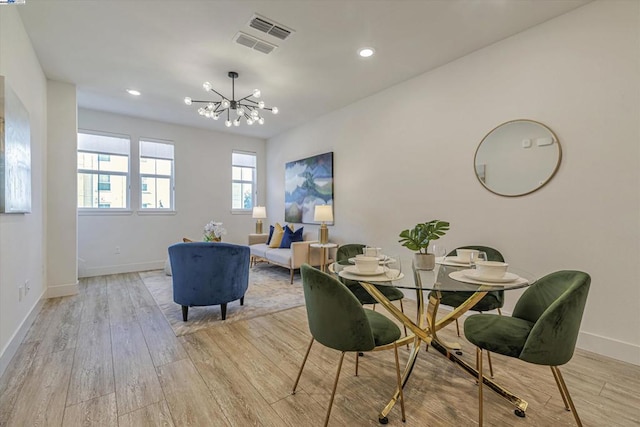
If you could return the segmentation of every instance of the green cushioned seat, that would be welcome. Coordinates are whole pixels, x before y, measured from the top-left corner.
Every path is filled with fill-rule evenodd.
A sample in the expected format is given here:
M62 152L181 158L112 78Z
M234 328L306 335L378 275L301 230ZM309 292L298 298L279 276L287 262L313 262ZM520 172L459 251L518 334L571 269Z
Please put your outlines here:
M336 254L336 261L341 265L349 266L352 265L348 260L350 258L354 258L355 256L363 253L364 244L347 244L339 247ZM363 305L374 304L379 303L356 281L343 278L339 280L347 286L347 287ZM389 301L397 301L404 298L404 294L399 289L389 286L375 286Z
M401 337L401 332L397 325L385 316L377 312L367 309L364 310L372 332L375 346L380 346L392 343Z
M304 263L301 267L301 272L308 322L312 338L293 388L294 394L303 370L313 342L317 341L328 347L342 352L331 398L325 421L325 427L328 422L345 352L349 351L356 352L383 350L377 347L392 344L395 352L397 387L400 391L400 396L403 422L405 420L404 403L399 366L397 347L395 343L401 336L400 330L394 322L382 314L364 308L360 302L348 288L333 276L323 272Z
M523 319L508 317L492 314L475 314L466 320L473 319L465 323L465 334L471 343L489 351L513 357L518 357L532 328L534 323ZM496 335L500 335L500 339L496 340Z
M568 362L573 355L586 302L591 280L587 273L567 270L552 273L540 279L527 289L519 299L510 317L487 314L478 314L468 317L463 325L466 338L478 347L479 373L479 385L482 374L481 351L486 350L516 358L534 364L550 366L559 389L565 403L565 408L572 411L577 425L582 426L558 366ZM482 385L479 389L480 415L480 424L482 424Z

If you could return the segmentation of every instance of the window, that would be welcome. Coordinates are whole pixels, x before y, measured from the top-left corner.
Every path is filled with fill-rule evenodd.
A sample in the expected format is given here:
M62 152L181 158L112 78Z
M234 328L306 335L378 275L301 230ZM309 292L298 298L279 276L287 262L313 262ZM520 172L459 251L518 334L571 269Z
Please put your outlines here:
M130 138L122 136L103 135L79 132L78 137L77 169L78 177L78 209L127 209L129 198L129 162Z
M140 163L141 195L140 197L142 209L160 209L173 210L174 202L174 144L157 142L145 140L140 140Z
M256 194L256 169L257 157L255 153L237 152L235 150L232 154L232 210L251 210L254 205Z

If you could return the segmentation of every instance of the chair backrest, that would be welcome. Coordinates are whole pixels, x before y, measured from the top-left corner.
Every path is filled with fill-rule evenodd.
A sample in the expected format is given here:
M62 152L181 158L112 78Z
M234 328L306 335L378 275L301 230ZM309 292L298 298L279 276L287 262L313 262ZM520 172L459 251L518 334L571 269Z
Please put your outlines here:
M558 366L568 362L572 357L577 339L590 285L591 278L587 273L576 271L559 271L550 274L540 279L526 290L517 302L512 316L535 323L527 339L519 358L529 362L543 365Z
M336 261L340 262L341 261L345 261L356 256L356 255L363 254L363 248L366 246L363 244L344 244L346 245L341 245L338 249L336 253Z
M310 331L315 340L328 347L342 351L367 351L376 347L369 322L363 308L357 298L339 281L333 277L307 264L302 264L301 269L302 281Z
M471 249L481 251L487 253L487 261L492 261L505 262L504 258L501 253L497 250L493 248L484 246L471 245L469 246L462 246L456 249ZM452 256L457 254L455 249L451 252L446 256Z
M194 242L192 243L177 243L168 248L172 271L174 302L183 305L214 305L233 301L243 297L248 287L250 250L248 246L214 242Z

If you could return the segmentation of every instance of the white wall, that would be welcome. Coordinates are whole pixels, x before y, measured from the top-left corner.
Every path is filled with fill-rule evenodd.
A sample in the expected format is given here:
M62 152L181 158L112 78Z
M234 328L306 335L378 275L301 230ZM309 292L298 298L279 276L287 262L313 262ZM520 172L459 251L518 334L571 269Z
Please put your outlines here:
M46 80L29 40L15 6L1 6L0 11L0 75L5 76L7 83L19 97L29 113L31 140L31 157L32 211L28 214L0 214L0 375L15 351L32 319L29 315L36 307L45 290L45 213L45 183L46 134L47 130L46 113L47 98ZM23 285L27 279L31 288L20 302L18 292L18 286Z
M407 253L397 242L399 231L431 218L451 221L451 230L441 242L452 248L465 244L483 244L500 249L511 264L541 275L560 269L578 269L591 273L592 283L578 346L640 365L640 152L640 79L639 54L640 38L639 5L636 1L597 1L370 97L267 141L268 197L267 208L271 222L284 220L284 164L289 161L328 151L334 151L335 205L335 226L329 228L332 241L371 243L397 253ZM557 134L563 149L563 161L557 174L547 186L532 194L517 198L500 197L485 190L475 178L473 163L474 150L485 134L501 122L525 117L545 123ZM509 312L520 293L508 292L506 308ZM384 61L384 51L373 61Z
M175 153L176 214L140 214L135 212L138 198L133 196L134 213L122 215L78 215L78 242L79 272L81 277L129 271L138 271L162 267L167 257L167 247L185 237L201 239L205 224L212 220L221 221L229 233L222 238L226 242L247 244L247 235L255 230L255 222L250 215L231 214L231 154L234 149L258 153L258 202L264 205L265 167L264 140L225 133L192 128L84 109L78 109L79 129L102 131L127 135L131 137L133 154L131 161L133 169L138 150L139 137L174 141ZM120 247L120 254L115 253L115 247ZM137 188L137 183L132 183L132 188Z
M48 122L47 185L47 267L48 297L77 294L77 192L69 190L77 188L77 151L75 142L77 138L77 106L75 85L60 82L48 81L47 108Z

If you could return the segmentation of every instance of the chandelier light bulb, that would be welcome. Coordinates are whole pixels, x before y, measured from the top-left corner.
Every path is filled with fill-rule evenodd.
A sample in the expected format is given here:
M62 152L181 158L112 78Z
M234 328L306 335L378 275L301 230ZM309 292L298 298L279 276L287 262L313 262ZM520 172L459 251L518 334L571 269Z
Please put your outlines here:
M248 119L247 120L247 125L251 125L249 126L253 125L254 121L250 118Z
M198 109L198 113L201 115L204 115L205 113L205 109L201 107L201 108Z
M240 118L236 119L233 123L234 126L237 127L241 124L240 123L239 119Z
M203 87L205 91L210 91L212 87L211 83L207 81L203 83Z
M231 121L227 120L225 122L225 126L227 127L231 127L232 124Z
M222 102L222 106L223 108L227 108L231 105L230 104L229 100L225 99L223 99Z
M216 106L212 103L209 103L207 106L208 109L213 110L215 107Z
M212 120L218 120L219 118L219 114L213 114L212 118L214 119Z
M253 93L253 97L258 98L262 97L261 96L261 91L258 89L254 89Z
M253 111L252 109L250 115L255 118L258 117L259 114L257 110L254 109Z
M277 107L273 107L272 109L272 113L275 115L276 113L277 115L279 111Z
M245 112L244 108L241 107L236 110L238 116L243 116Z
M260 101L258 102L258 106L260 109L264 109L265 105L264 101Z
M262 117L258 119L258 123L261 125L263 125L265 121L264 118L263 119Z
M187 105L191 105L192 103L192 99L189 97L185 97L184 99L184 103Z

